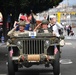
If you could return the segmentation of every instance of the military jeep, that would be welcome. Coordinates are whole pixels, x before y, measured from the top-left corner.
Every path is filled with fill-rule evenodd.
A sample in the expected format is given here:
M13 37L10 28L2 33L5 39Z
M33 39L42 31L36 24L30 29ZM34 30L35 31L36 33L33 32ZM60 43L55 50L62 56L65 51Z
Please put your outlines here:
M15 72L18 71L19 68L22 68L23 66L27 68L31 67L33 65L37 65L37 66L41 64L44 64L45 67L50 67L50 64L53 68L53 71L54 75L59 75L60 71L60 62L59 64L60 56L60 46L59 41L60 43L60 37L53 36L53 35L52 33L48 33L47 35L47 33L43 33L29 32L29 34L19 34L19 35L15 37L15 36L10 38L10 40L9 38L7 42L8 56L8 75L15 75ZM21 65L22 67L20 67Z

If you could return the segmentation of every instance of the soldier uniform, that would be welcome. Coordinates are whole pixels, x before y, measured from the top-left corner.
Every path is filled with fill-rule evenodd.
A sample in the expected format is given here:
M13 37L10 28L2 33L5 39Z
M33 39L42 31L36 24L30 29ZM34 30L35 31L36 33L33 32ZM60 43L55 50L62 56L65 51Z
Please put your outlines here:
M45 24L46 26L47 24L47 28L46 29L41 27L42 28L38 29L38 31L36 32L41 33L47 33L51 32L52 34L52 29L50 28L48 28L48 23L50 23L46 20L42 20L42 22L41 26Z
M18 34L23 34L21 33L25 34L23 33L28 33L30 32L26 30L20 31L21 30L16 31L17 26L16 28L14 27L13 29L9 31L7 35L11 37L14 36L18 36ZM18 25L21 26L25 27L26 23L25 21L21 21L23 22L19 22Z

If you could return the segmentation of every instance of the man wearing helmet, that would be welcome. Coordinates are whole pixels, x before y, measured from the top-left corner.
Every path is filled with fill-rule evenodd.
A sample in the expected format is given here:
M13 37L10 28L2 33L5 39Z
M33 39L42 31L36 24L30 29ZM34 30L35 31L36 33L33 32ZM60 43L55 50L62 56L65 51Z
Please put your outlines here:
M26 22L24 21L20 22L19 21L17 26L16 24L13 29L9 31L7 35L11 37L12 36L18 36L18 34L23 33L29 33L29 31L25 30ZM19 27L19 28L18 32L17 29L16 31L17 27Z
M49 22L46 20L41 20L43 21L39 24L40 25L33 30L36 31L39 33L48 33L53 31L49 28L48 27ZM36 28L40 27L39 28L39 29Z

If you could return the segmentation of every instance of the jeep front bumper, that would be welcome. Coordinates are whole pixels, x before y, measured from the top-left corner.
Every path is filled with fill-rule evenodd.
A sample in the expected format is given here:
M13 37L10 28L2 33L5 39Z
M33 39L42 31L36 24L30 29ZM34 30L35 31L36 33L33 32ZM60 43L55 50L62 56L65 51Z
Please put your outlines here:
M51 56L43 54L38 54L34 55L36 54L32 54L30 55L26 55L14 56L13 55L12 60L15 60L20 62L20 61L24 62L22 61L35 62L45 61L54 60L55 59L54 55L49 55Z

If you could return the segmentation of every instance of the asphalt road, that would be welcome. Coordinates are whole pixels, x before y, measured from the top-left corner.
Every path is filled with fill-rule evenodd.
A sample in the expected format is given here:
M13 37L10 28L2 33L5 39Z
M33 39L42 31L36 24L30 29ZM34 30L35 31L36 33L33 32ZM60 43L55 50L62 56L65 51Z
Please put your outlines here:
M61 74L59 75L76 75L76 40L74 39L75 40L69 39L64 41L66 42L64 47L61 48L62 53L61 54L61 59L60 61L61 65ZM17 75L26 75L24 74L29 75L53 75L51 69L52 71L52 67L48 68L46 68L42 65L38 65L40 66L33 66L30 68L26 69L26 68L18 70L20 71L15 74ZM6 75L7 71L6 60L7 62L7 51L5 46L4 45L0 45L0 75Z
M62 56L61 60L65 60L66 58L66 61L71 62L67 64L61 64L61 74L64 75L76 75L76 40L73 40L69 39L71 40L66 40L66 44L62 50Z

